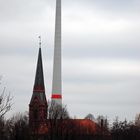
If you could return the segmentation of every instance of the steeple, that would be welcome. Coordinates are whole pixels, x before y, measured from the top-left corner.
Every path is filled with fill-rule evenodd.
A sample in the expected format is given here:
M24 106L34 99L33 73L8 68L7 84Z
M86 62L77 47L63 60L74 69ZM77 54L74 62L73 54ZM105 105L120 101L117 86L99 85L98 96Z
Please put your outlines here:
M35 79L33 90L33 92L29 107L29 122L32 133L41 133L39 132L42 127L46 127L47 115L47 102L45 92L44 80L43 69L42 59L41 46L41 41L39 44L39 48L37 64ZM45 128L44 130L46 130Z
M61 83L62 85L61 76L61 0L56 0L56 11L55 26L55 37L54 52L54 57L53 72L53 76L52 91L52 101L53 101L58 104L61 105L62 105L62 90Z
M36 74L35 78L34 89L33 88L34 92L40 91L43 92L45 92L44 80L43 69L42 59L41 46L41 37L38 38L40 38L39 47L38 59L37 64Z

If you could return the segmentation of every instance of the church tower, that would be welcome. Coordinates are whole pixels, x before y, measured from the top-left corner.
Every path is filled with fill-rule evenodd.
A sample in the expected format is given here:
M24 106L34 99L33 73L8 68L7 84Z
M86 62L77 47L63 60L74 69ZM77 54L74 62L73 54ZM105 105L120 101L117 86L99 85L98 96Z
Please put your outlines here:
M47 109L48 107L45 92L44 80L43 69L42 59L41 46L41 39L39 36L40 40L40 45L38 54L38 58L36 72L35 80L34 84L32 97L29 106L29 121L30 129L32 134L41 134L46 133L47 129L46 123L47 121Z
M53 75L52 90L52 101L57 104L61 106L62 104L62 87L61 82L62 84L61 77L61 0L56 0L56 10L55 25L55 35L54 50L54 56L53 71Z

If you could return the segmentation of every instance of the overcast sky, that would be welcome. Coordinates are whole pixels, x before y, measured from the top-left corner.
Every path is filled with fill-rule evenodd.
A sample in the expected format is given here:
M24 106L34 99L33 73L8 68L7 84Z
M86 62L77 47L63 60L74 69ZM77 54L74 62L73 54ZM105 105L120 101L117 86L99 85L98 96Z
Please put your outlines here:
M71 116L79 118L84 118L88 113L92 113L96 118L98 114L108 116L109 120L113 120L117 115L122 120L126 118L130 120L134 120L136 114L140 112L140 7L140 0L62 0L62 32L63 75L63 103L66 104ZM31 98L35 75L38 51L38 36L42 35L42 48L44 69L47 100L51 98L52 76L53 50L54 44L55 0L0 0L0 75L2 75L1 90L5 85L7 88L7 92L11 92L14 97L14 104L10 115L16 112L23 112L28 110L28 105Z

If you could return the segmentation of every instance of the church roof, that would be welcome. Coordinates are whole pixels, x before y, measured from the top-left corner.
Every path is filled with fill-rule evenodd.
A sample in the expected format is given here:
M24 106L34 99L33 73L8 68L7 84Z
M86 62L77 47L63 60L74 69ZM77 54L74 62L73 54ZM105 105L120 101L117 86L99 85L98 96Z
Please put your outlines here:
M42 57L41 48L39 48L38 58L37 65L36 74L34 86L34 91L44 91L45 90L44 83L43 67L42 61Z
M99 127L94 121L87 119L66 119L62 120L64 119L60 120L62 119L58 120L48 120L47 124L48 126L48 131L49 129L51 132L51 128L55 126L50 126L55 124L59 125L54 127L58 127L59 130L59 128L62 129L63 133L63 134L74 135L93 135L97 134L100 128ZM54 121L55 123L51 123ZM57 124L56 122L57 121Z
M33 91L33 93L32 97L31 102L33 101L36 102L41 101L41 103L46 103L45 89L44 82L43 66L42 59L41 46L39 49L38 56L37 65L35 79Z
M96 134L97 132L98 126L94 121L87 119L76 119L75 122L79 127L80 129L81 127L81 133L92 134Z

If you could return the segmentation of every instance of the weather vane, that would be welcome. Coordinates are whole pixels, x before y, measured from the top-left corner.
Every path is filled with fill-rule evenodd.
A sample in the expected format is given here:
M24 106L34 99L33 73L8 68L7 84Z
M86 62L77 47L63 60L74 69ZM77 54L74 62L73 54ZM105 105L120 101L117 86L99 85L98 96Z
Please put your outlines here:
M41 49L41 36L37 37L39 38L39 46Z

